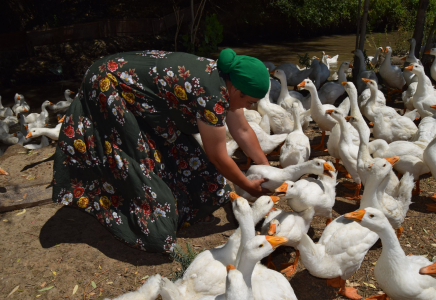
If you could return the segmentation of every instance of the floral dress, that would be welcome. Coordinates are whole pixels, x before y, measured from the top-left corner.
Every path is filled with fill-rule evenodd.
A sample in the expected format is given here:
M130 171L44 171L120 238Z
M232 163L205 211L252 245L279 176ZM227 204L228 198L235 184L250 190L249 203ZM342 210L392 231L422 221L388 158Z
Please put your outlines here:
M93 215L116 237L131 245L150 252L169 252L175 244L177 229L195 222L210 214L228 201L230 189L225 179L216 169L192 135L198 133L197 118L212 126L224 126L226 113L229 106L225 82L216 66L216 61L184 53L174 53L162 51L144 51L120 53L105 57L97 61L87 70L80 89L69 109L63 122L55 155L53 186L53 201L76 207Z

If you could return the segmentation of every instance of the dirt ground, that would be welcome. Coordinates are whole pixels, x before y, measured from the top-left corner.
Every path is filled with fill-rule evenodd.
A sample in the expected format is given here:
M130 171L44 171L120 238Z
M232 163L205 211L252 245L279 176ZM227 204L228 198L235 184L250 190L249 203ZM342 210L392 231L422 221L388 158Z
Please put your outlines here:
M45 205L1 213L0 218L0 235L2 239L0 246L0 299L95 299L112 298L140 287L148 277L157 273L168 277L181 268L179 264L171 261L167 255L143 252L132 248L117 240L93 217L76 209L51 203ZM404 229L400 242L406 254L419 255L432 259L436 252L436 223L433 213L427 212L424 204L433 202L429 197L436 191L435 181L431 176L420 180L422 192L419 196L413 196L413 202L403 225ZM16 164L7 164L7 170L11 175L0 178L0 196L6 192L6 186L18 186L25 183L33 174L40 183L49 182L51 178L52 155L56 144L52 144L45 149L35 150L30 154L16 146L10 157L16 157ZM230 204L214 212L215 220L210 226L194 225L178 232L178 244L190 243L198 251L211 248L225 243L237 226L232 214ZM299 300L320 299L318 300L345 299L337 294L337 289L326 286L325 280L311 276L300 262L297 271L289 280ZM355 286L364 298L380 293L380 287L374 277L373 268L381 252L381 246L378 242L367 254L361 267L349 280L348 286ZM338 175L338 179L336 203L334 207L334 217L356 210L359 206L354 202L344 198L344 194L350 192L340 183L351 180ZM295 249L281 247L276 250L273 260L276 265L294 259ZM325 218L314 217L309 234L316 242L325 227ZM317 142L321 134L313 122L306 133ZM276 206L282 209L289 209L282 200ZM403 108L397 97L394 107ZM0 157L0 165L5 161L5 157ZM332 160L331 156L322 156L327 160ZM43 163L34 163L39 160Z

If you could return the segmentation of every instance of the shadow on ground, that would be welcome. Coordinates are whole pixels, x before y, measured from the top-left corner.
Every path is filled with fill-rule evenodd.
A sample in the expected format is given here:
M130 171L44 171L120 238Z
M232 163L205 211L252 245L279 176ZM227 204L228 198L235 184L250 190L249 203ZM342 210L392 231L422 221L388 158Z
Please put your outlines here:
M69 244L87 244L92 247L97 249L108 257L135 265L139 266L146 265L159 265L169 262L169 256L158 253L149 253L133 248L122 242L114 238L112 234L108 231L94 218L86 213L70 207L64 206L55 213L43 226L40 232L40 243L43 248L50 248L62 243Z

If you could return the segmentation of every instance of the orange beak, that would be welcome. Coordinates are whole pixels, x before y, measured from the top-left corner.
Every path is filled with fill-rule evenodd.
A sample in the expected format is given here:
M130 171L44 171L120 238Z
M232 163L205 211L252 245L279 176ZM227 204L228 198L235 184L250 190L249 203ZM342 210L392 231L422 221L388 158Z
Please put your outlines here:
M26 125L24 126L26 130L28 130L28 126Z
M345 82L340 83L344 86L348 83L346 82Z
M59 122L57 123L62 123L64 121L65 117L65 115L57 121Z
M0 168L0 175L9 175L8 172L7 173L4 169Z
M32 136L31 132L27 132L29 133L26 135L26 139L27 138L33 137ZM27 129L27 128L26 127L26 129Z
M363 78L362 77L362 81L365 81L363 82L368 83L370 80L371 79Z
M22 98L19 96L17 96L17 100L20 100Z
M298 83L297 87L305 87L305 81L304 80L299 84Z
M426 54L432 54L430 52L432 51L430 50L427 51L423 53Z
M280 197L276 196L270 196L270 197L272 200L274 204L278 202L280 199Z
M348 122L351 120L352 116L346 116L345 118L347 121Z
M389 52L387 47L384 52L387 53Z
M236 269L234 265L229 264L229 265L226 266L227 273L231 270L232 270Z
M270 224L269 231L268 229L268 234L269 236L273 236L276 232L277 227L276 224Z
M48 103L51 105L53 105L53 103L51 102Z
M288 238L284 237L269 236L265 236L265 238L271 245L273 249L275 249L281 245L282 245L287 242L288 242Z
M406 56L404 57L401 58L402 61L406 61L407 57Z
M392 157L386 158L386 159L392 166L401 159L400 158L399 156L394 156Z
M350 62L349 66L350 68L354 68L354 67Z
M325 113L331 115L334 110L335 109L328 109L330 110L326 110Z
M419 272L419 274L424 275L429 275L433 277L436 277L436 263L433 263L433 264L426 267L421 268Z
M25 107L24 110L26 113L28 111Z
M269 74L273 76L275 72L274 71L270 71Z
M429 107L436 110L436 105L432 105Z
M365 208L360 210L349 213L346 213L344 216L344 217L353 221L360 222L361 222L366 212Z
M283 183L280 187L276 188L275 191L277 193L286 193L288 187L288 183Z
M75 92L71 91L70 90L70 94L75 94Z
M328 56L328 58L331 58L331 56Z
M240 197L240 196L233 192L230 192L229 194L231 202L232 202L238 198Z
M12 134L14 135L12 136L17 137L17 133L16 132Z
M408 65L410 66L405 67L405 70L412 71L413 69L413 65Z

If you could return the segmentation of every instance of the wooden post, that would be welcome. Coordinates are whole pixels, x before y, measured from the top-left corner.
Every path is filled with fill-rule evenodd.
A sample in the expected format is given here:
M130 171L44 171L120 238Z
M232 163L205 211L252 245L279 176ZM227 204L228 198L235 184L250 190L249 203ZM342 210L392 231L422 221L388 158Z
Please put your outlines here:
M363 52L365 40L366 38L366 31L368 14L369 6L369 0L365 0L364 5L364 10L361 22L361 29L360 38L359 49Z
M356 37L356 44L355 49L358 49L359 47L359 39L360 29L361 17L360 12L361 14L361 0L359 0L358 3L358 18L356 24L357 28Z
M422 56L422 63L425 67L428 61L430 61L431 56L427 54L423 54L427 51L431 49L432 42L433 36L436 30L436 16L433 22L433 24L429 32L425 47Z

